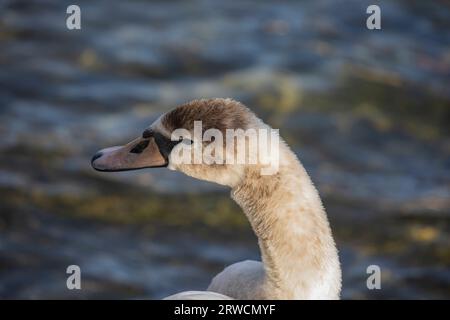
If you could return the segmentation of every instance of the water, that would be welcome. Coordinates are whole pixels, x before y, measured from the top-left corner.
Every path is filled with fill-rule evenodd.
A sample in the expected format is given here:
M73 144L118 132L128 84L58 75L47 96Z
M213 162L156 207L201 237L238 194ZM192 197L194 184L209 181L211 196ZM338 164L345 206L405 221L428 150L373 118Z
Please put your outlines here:
M0 198L0 298L103 298L157 298L187 289L204 289L212 277L226 265L247 258L258 259L256 242L245 219L228 197L225 189L163 169L111 174L94 173L89 164L90 155L103 146L121 144L136 136L159 115L178 104L199 97L232 97L245 103L281 133L302 160L323 197L340 250L344 273L343 298L449 298L450 277L449 212L450 207L449 88L450 78L450 8L445 1L381 1L383 31L369 32L364 26L368 1L253 2L193 1L188 4L183 2L111 1L78 1L82 11L82 31L68 31L65 26L66 1L0 1ZM70 264L80 264L86 283L79 293L65 289L65 268ZM369 291L365 286L367 265L379 264L383 271L383 291Z

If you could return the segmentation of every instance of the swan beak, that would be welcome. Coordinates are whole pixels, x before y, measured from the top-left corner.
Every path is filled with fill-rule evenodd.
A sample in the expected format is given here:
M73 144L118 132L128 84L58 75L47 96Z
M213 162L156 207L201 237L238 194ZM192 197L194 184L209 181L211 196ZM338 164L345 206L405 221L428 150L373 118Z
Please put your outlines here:
M97 171L110 172L134 170L146 168L166 167L168 163L167 161L161 153L153 137L148 139L138 138L123 146L119 146L103 149L99 151L92 157L91 162L92 167Z

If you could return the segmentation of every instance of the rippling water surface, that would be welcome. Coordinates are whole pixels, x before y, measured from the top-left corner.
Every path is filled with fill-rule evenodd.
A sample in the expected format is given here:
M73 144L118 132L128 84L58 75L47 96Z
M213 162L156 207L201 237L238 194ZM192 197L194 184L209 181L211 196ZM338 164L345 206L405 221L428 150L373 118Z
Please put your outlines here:
M450 7L448 1L379 1L382 11L382 31L368 31L365 27L365 10L371 1L247 1L231 2L223 1L78 1L82 11L82 30L70 31L65 28L67 1L0 1L0 298L159 298L184 289L205 289L211 278L225 266L239 260L259 258L256 240L238 207L229 200L227 190L162 169L112 174L93 173L89 163L90 156L101 147L123 143L134 137L162 113L183 102L199 97L232 97L247 104L268 123L277 128L299 156L315 182L323 198L341 254L344 274L343 298L450 298L450 145L449 140L450 94ZM83 271L83 291L67 291L65 267L77 263ZM382 291L368 291L365 285L367 265L378 264L383 270Z

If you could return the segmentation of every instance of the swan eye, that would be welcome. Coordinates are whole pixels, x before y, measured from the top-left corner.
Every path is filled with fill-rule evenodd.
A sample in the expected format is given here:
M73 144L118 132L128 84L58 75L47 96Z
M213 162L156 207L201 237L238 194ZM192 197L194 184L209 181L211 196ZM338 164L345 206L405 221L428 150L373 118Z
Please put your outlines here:
M130 151L130 153L140 154L141 153L147 148L149 144L149 140L144 140L140 142L134 147Z

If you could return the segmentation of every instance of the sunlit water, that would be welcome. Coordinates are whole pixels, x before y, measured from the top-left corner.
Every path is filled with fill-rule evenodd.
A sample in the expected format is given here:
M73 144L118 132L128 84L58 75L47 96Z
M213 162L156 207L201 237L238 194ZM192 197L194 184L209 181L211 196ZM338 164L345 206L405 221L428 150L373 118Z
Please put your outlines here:
M90 167L89 158L99 148L129 141L160 115L180 103L199 97L232 97L242 101L280 132L302 160L324 199L341 254L344 273L343 298L448 298L450 281L449 211L450 205L450 155L448 130L450 69L450 8L440 1L381 1L384 30L373 32L365 28L365 9L370 1L255 2L197 1L190 2L104 1L77 1L82 9L82 31L70 31L65 28L65 9L69 3L49 1L4 1L0 3L0 198L0 298L104 298L159 298L184 289L204 289L214 275L226 265L243 259L259 259L257 244L238 209L225 201L227 190L162 169L113 174L94 173ZM65 268L70 264L81 265L85 287L79 292L67 291ZM367 265L379 264L383 271L383 291L368 291L365 285ZM188 213L175 204L163 212L165 201L180 202L184 194L195 194ZM160 201L156 195L141 214L138 204L144 192L167 197ZM112 195L117 206L107 207ZM124 189L136 188L138 195ZM241 233L234 240L233 229Z

